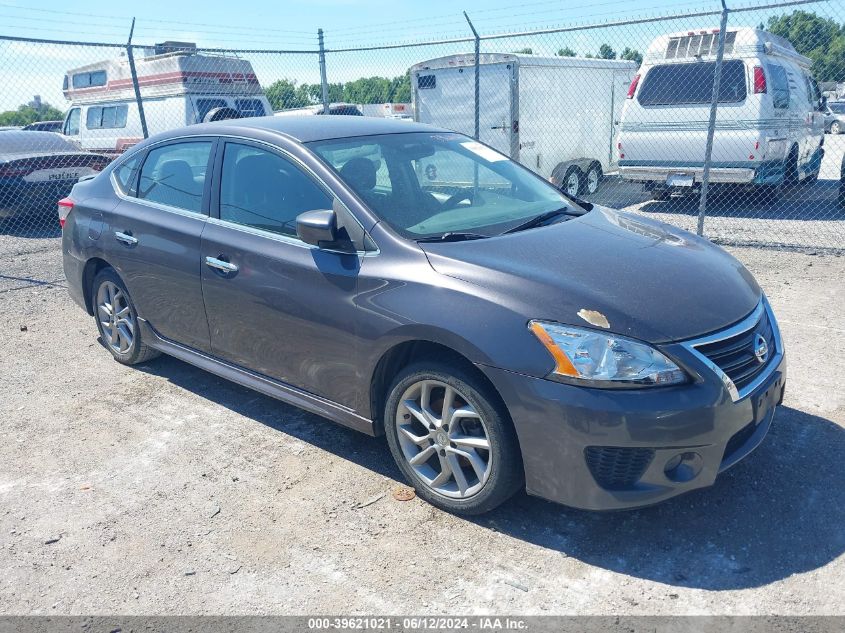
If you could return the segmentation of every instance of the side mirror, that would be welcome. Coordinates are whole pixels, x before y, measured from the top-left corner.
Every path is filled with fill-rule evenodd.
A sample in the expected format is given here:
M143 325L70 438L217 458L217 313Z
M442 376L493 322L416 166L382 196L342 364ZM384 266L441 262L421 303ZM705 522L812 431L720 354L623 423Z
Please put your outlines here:
M298 237L304 242L319 247L327 247L333 245L337 240L337 219L334 210L313 210L302 213L296 218L296 229Z
M821 96L819 100L819 108L818 106L819 111L825 111L827 107L827 96Z

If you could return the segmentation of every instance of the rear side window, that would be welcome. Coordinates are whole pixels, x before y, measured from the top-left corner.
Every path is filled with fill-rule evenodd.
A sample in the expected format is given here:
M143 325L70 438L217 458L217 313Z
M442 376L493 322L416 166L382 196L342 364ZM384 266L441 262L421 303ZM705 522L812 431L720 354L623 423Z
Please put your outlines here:
M316 182L290 161L274 153L251 146L228 142L224 154L220 185L220 219L234 223L296 238L296 217L306 211L332 208L332 199Z
M104 86L107 82L107 78L106 71L102 70L97 71L73 74L72 83L74 89L100 86Z
M418 78L418 89L432 89L436 87L436 75L419 75Z
M124 105L89 107L86 117L86 127L89 129L106 129L125 128L127 120L128 106Z
M694 62L692 63L658 65L649 70L637 96L639 103L644 106L677 105L692 105L709 104L712 96L712 88L716 66L715 62ZM718 103L735 103L744 101L746 97L746 83L744 63L739 60L731 60L724 63L721 78Z
M138 189L138 198L198 213L202 211L202 197L212 143L211 141L191 141L166 145L150 150L141 170Z
M226 107L227 105L226 100L219 98L201 98L196 100L197 118L197 123L203 122L207 114L212 110L216 108Z
M125 161L114 169L115 180L118 188L124 195L134 196L137 180L138 167L140 166L141 155L139 154Z
M244 99L235 99L236 108L239 114L243 117L265 116L266 114L264 106L260 99L249 98L251 99L242 98Z
M774 108L781 109L789 108L790 95L788 79L785 71L782 66L774 64L768 64L767 67L772 86L771 91L773 104Z

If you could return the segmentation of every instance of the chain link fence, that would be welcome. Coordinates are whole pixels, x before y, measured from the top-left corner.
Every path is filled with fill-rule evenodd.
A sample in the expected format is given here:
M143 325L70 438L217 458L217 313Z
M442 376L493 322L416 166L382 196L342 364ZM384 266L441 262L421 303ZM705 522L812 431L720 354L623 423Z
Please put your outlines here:
M599 204L644 214L704 235L720 243L845 251L845 192L839 188L845 146L845 18L843 0L799 1L710 9L681 14L512 33L487 33L469 17L451 26L467 35L445 40L372 46L333 44L332 33L318 33L313 50L237 50L201 48L191 43L170 42L151 46L52 41L0 36L0 223L0 262L35 240L59 240L56 204L79 178L95 173L139 140L165 130L219 118L304 114L355 114L415 120L466 133L512 157L572 195ZM447 178L433 169L429 179Z

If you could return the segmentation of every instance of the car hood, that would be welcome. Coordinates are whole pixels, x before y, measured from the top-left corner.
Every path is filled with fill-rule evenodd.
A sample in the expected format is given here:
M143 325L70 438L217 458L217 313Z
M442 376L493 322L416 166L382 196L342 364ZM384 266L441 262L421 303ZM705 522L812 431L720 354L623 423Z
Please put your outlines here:
M589 213L560 223L503 236L465 242L420 244L436 272L496 291L504 303L525 314L526 319L545 319L578 326L593 326L654 343L663 343L697 337L726 327L748 315L760 300L761 290L749 271L727 252L698 237L666 224L595 205Z

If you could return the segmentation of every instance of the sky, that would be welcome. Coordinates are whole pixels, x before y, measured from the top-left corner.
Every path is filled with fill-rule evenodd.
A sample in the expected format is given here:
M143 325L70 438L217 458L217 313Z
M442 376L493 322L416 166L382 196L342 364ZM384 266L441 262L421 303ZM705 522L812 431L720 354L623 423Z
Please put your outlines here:
M327 50L466 37L471 34L461 12L468 12L480 34L508 33L553 27L602 23L627 19L721 8L717 0L597 0L585 6L583 0L309 0L249 0L243 3L217 0L190 2L175 0L146 0L130 3L95 0L0 0L0 35L125 44L132 16L136 18L134 43L147 44L167 40L195 41L199 46L256 49L316 50L316 29L324 29ZM66 69L121 54L120 50L0 41L0 111L30 100L35 93L63 110L68 106L61 92L61 80ZM535 54L552 55L565 45L581 54L595 53L602 42L608 42L619 52L627 46L644 50L655 36L670 31L718 26L718 16L690 20L586 30L568 33L484 41L483 51L511 51L530 46ZM439 56L473 50L470 42L386 50L328 54L328 81L346 81L363 76L393 76L402 74L414 63ZM264 86L281 77L314 84L320 80L316 55L255 55L246 55ZM760 14L742 14L751 26L760 22ZM763 0L741 0L757 4Z

